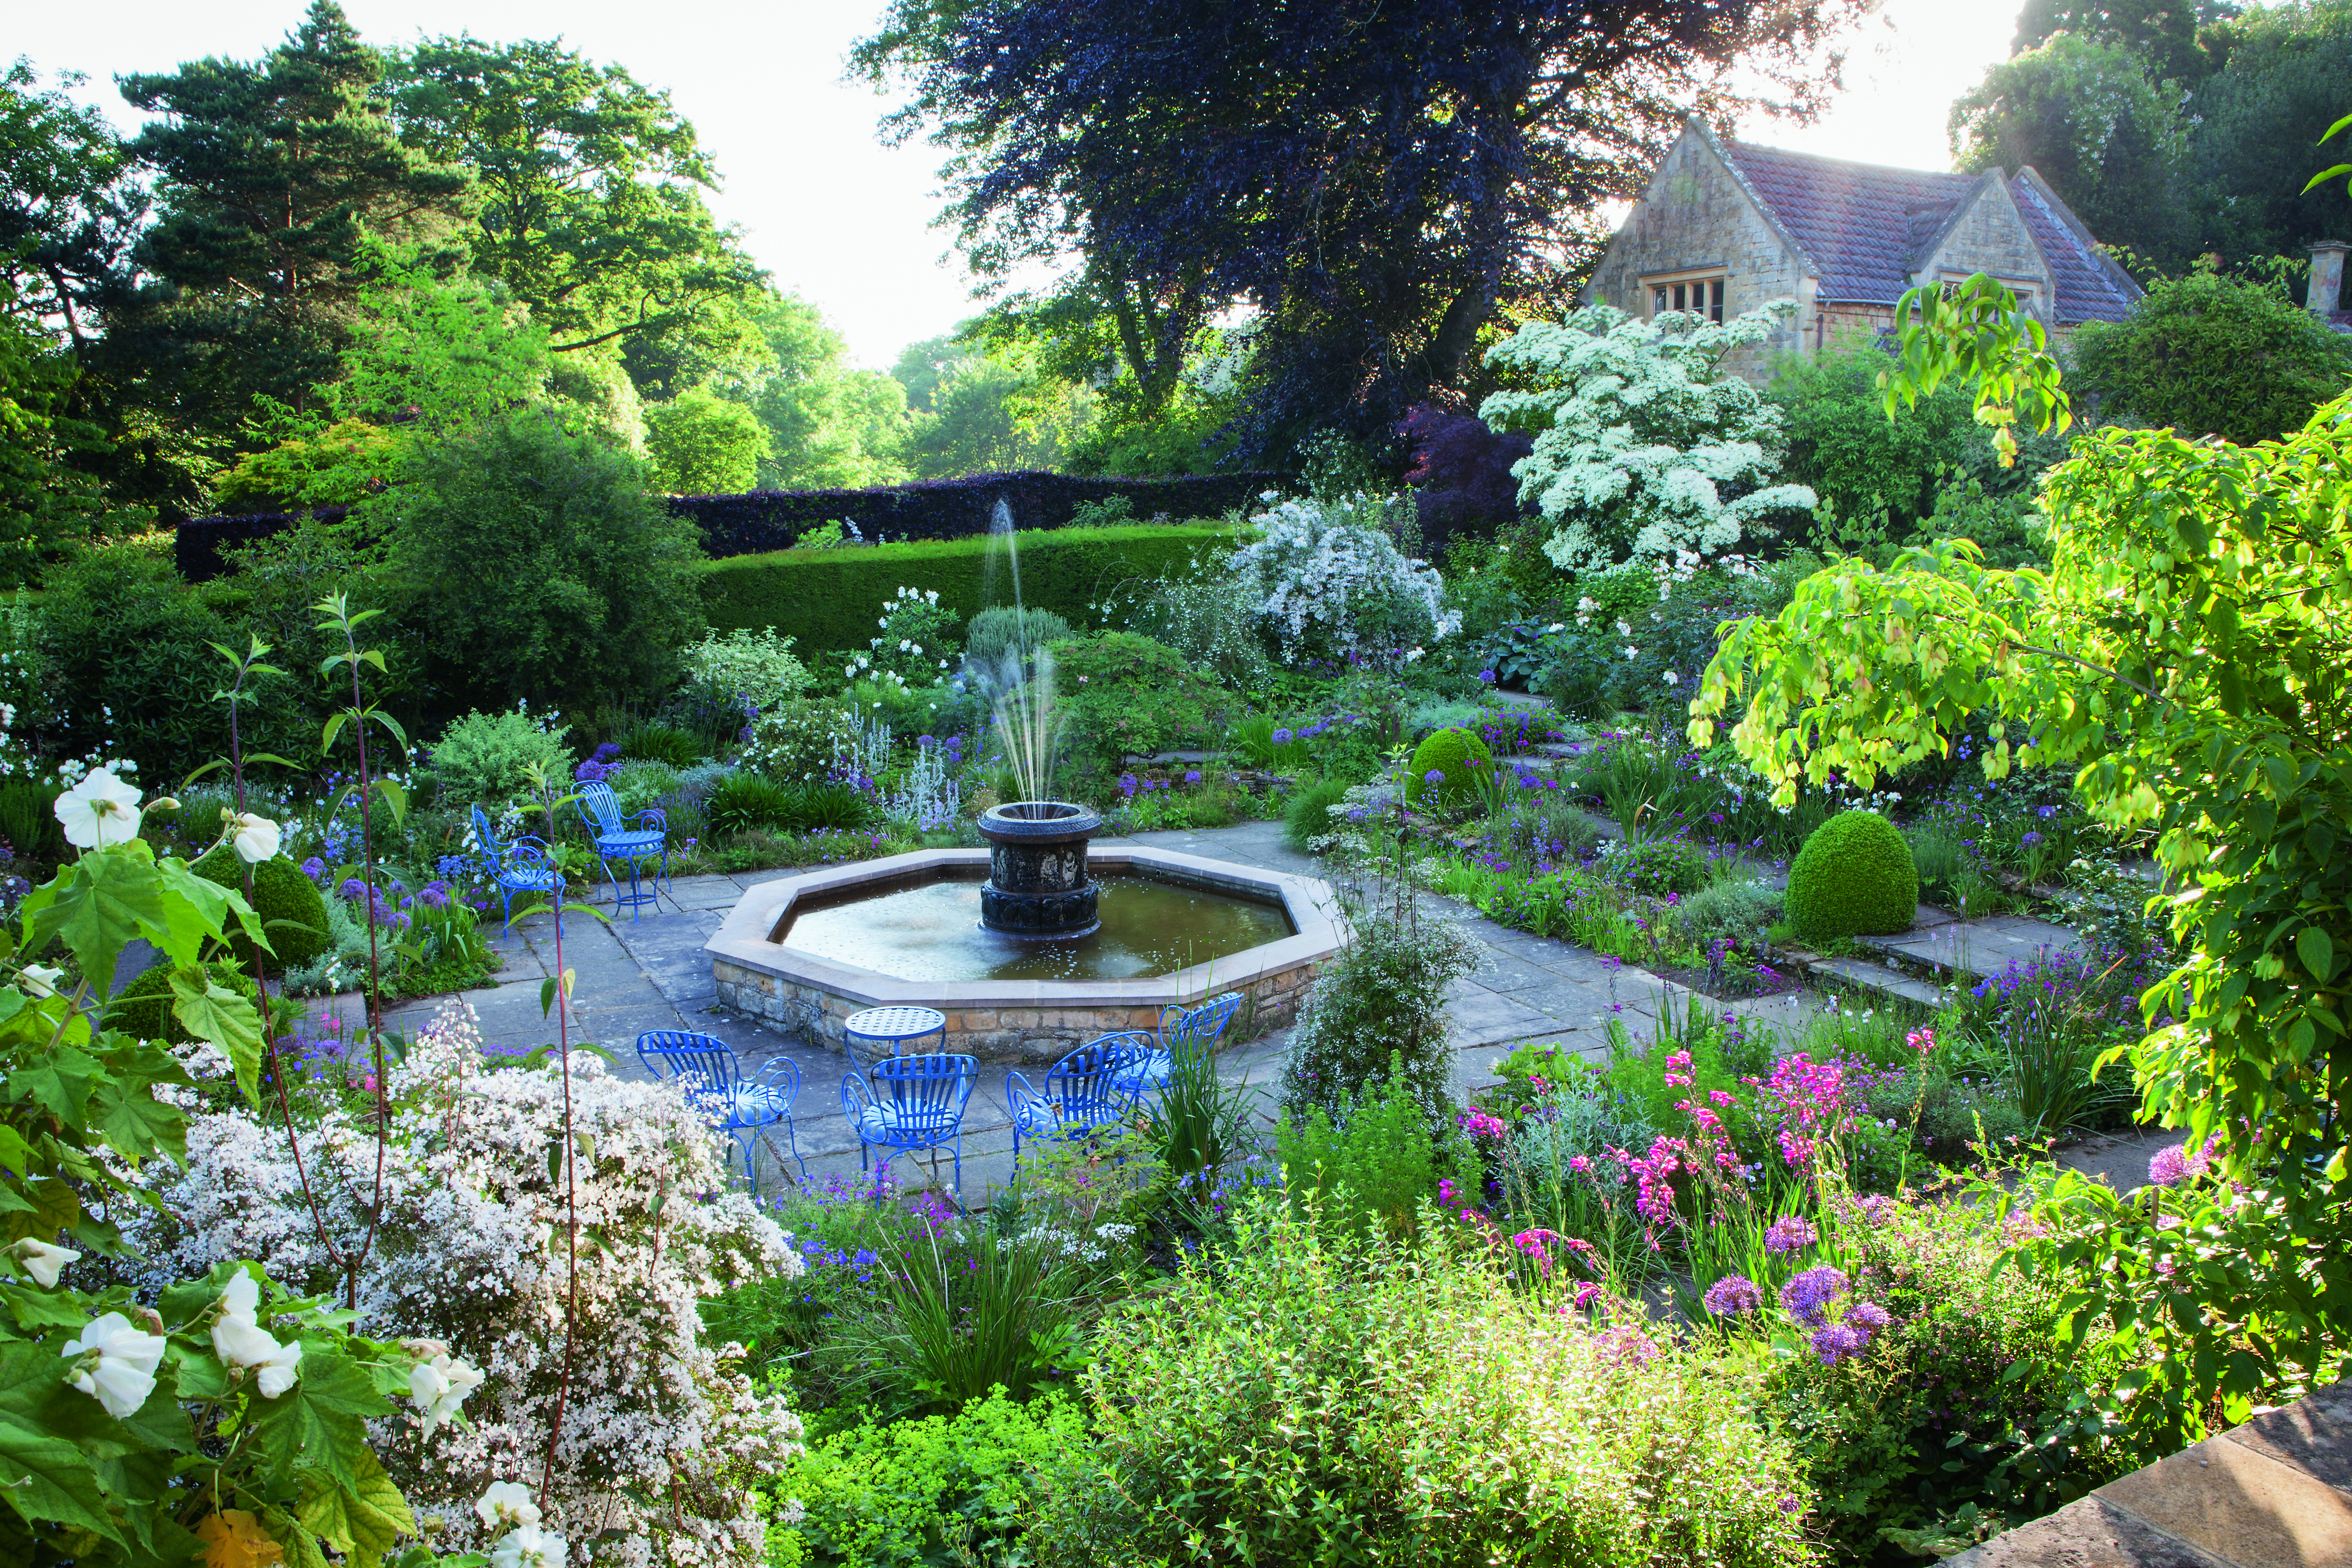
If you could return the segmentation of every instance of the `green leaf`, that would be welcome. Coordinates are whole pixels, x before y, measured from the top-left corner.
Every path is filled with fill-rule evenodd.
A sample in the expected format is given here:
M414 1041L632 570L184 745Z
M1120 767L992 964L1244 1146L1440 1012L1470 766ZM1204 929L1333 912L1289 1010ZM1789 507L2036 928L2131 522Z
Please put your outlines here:
M191 1033L217 1046L231 1058L239 1087L250 1105L260 1109L259 1072L263 1051L262 1027L258 1011L251 1000L213 980L206 969L176 967L171 976L174 1015Z
M263 1529L281 1548L287 1568L331 1568L314 1534L281 1508L272 1506L262 1511L257 1517Z
M2294 944L2298 957L2306 970L2324 984L2332 977L2335 962L2331 938L2326 931L2315 926L2305 926L2295 936Z
M347 1555L352 1568L375 1568L401 1535L416 1531L415 1521L407 1502L371 1451L362 1449L355 1464L359 1483L349 1490L332 1483L310 1470L302 1475L302 1500L296 1515L300 1524L316 1534L327 1547Z
M252 1399L248 1405L256 1443L273 1481L290 1480L298 1466L315 1466L348 1488L357 1488L359 1457L370 1454L363 1423L369 1417L389 1414L392 1408L362 1366L327 1343L306 1338L297 1385L275 1400Z
M19 1342L0 1346L0 1491L27 1521L50 1521L89 1531L119 1545L123 1539L110 1517L94 1469L79 1444L57 1433L45 1417L45 1407L56 1395L76 1393L64 1385L68 1361L45 1344Z

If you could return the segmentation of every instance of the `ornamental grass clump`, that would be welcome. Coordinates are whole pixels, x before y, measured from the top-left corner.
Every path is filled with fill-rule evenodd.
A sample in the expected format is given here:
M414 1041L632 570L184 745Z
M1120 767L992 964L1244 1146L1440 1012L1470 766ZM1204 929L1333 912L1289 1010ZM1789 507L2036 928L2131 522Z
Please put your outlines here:
M1190 1266L1162 1291L1129 1302L1103 1325L1083 1385L1095 1434L1048 1469L1029 1542L1047 1567L1133 1562L1389 1563L1465 1567L1506 1563L1791 1568L1822 1561L1806 1529L1810 1498L1788 1444L1750 1416L1750 1375L1676 1347L1665 1333L1631 1320L1597 1327L1549 1297L1511 1290L1497 1255L1460 1228L1425 1227L1420 1244L1339 1239L1275 1203L1247 1206L1215 1267Z

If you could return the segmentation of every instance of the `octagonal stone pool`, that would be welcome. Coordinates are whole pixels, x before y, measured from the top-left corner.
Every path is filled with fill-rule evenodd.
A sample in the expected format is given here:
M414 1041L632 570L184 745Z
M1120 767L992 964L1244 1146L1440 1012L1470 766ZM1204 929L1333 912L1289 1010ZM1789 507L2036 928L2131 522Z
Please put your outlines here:
M840 1049L842 1019L868 1006L919 1005L948 1015L949 1049L998 1061L1047 1062L1090 1038L1117 1030L1154 1028L1164 1007L1241 989L1257 1028L1289 1022L1318 964L1338 947L1343 936L1328 885L1318 880L1139 846L1097 845L1090 858L1101 888L1102 931L1072 942L1020 942L979 928L979 887L990 866L987 850L928 851L803 873L751 887L708 944L720 1004Z

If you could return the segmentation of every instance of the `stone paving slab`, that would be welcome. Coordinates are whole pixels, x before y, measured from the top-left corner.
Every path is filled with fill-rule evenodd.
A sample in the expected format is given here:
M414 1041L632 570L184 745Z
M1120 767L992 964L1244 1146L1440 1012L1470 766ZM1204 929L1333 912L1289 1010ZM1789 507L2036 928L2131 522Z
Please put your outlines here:
M2338 1384L2117 1479L2056 1512L1944 1561L1953 1568L2352 1568L2352 1385Z

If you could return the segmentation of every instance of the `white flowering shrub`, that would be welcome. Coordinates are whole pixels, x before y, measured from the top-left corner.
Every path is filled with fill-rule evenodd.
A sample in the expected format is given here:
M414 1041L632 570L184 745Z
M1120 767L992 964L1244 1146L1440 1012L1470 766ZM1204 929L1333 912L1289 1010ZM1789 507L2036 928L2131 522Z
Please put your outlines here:
M813 683L813 676L791 649L794 640L770 628L738 630L723 634L714 632L683 651L683 660L688 681L695 685L763 710L806 690Z
M536 1492L559 1389L564 1405L547 1526L574 1542L595 1541L598 1563L759 1563L764 1538L753 1483L798 1452L801 1427L780 1396L760 1394L725 1354L701 1346L698 1300L761 1278L794 1277L803 1265L750 1197L728 1191L718 1135L671 1086L617 1079L594 1057L575 1058L571 1073L578 1227L576 1318L567 1344L567 1213L557 1159L563 1147L564 1076L556 1065L485 1068L469 1007L452 1001L388 1075L393 1119L383 1154L382 1218L356 1284L364 1332L443 1345L483 1374L465 1409L473 1425L424 1444L420 1421L407 1412L373 1423L373 1444L437 1550L486 1550L498 1534L474 1511L487 1486L520 1481ZM190 1116L185 1166L158 1161L145 1168L160 1211L140 1214L125 1237L158 1283L247 1256L289 1289L341 1290L320 1224L346 1257L362 1255L378 1150L370 1115L332 1109L302 1139L314 1216L280 1124L237 1104Z
M1250 518L1261 535L1234 552L1228 566L1236 585L1288 657L1306 655L1389 664L1412 662L1430 643L1459 630L1461 615L1444 605L1442 579L1434 567L1402 555L1385 528L1391 501L1360 495L1342 499L1283 501Z
M1531 323L1489 350L1487 361L1530 388L1490 394L1479 415L1495 429L1534 432L1533 452L1514 465L1522 498L1559 526L1544 552L1562 569L1588 574L1624 562L1666 559L1685 551L1709 557L1738 545L1746 528L1777 511L1812 509L1818 499L1808 486L1775 483L1785 454L1780 412L1748 380L1717 376L1719 360L1731 350L1760 341L1794 304L1780 300L1718 325L1691 313L1664 313L1647 322L1604 305L1581 308L1561 323Z
M743 768L783 784L825 781L851 768L862 731L856 710L840 703L790 699L761 714L752 724L737 760Z

